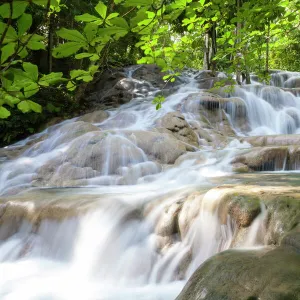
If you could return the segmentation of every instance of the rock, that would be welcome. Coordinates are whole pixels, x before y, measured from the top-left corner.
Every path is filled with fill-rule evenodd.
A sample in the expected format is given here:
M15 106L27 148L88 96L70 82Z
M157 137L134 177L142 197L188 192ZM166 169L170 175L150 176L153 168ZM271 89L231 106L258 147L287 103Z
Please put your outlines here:
M158 121L158 125L164 128L175 137L191 146L187 149L192 151L195 150L195 147L198 147L198 138L196 133L194 132L185 119L183 115L178 112L172 112L168 113Z
M251 170L249 168L246 164L240 163L236 163L232 164L232 170L233 172L242 173L247 173Z
M133 97L134 84L132 80L128 79L122 69L117 69L110 71L104 71L94 83L89 86L87 93L86 100L90 102L90 105L94 107L99 104L103 104L108 105L117 106L121 104L129 102Z
M181 155L175 162L174 165L177 166L178 166L188 160L193 160L194 162L194 164L204 164L207 160L207 154L204 154L206 153L199 151L201 152L195 152L191 153L191 152Z
M237 83L233 80L228 79L224 78L216 77L209 77L207 78L206 78L198 80L199 85L197 86L201 89L210 89L214 88L217 83L219 83L226 86L228 85L231 86Z
M101 175L103 176L112 175L117 175L120 167L125 167L146 161L146 157L143 151L125 137L114 134L94 131L83 135L73 140L66 150L60 155L49 161L38 170L36 178L35 185L50 186L83 185L87 184L81 180L86 179Z
M182 205L182 207L179 213L178 218L178 225L181 239L183 240L186 236L190 228L192 223L201 211L201 205L204 194L200 192L194 192L186 198Z
M261 212L260 201L259 197L254 195L249 195L245 196L241 195L233 195L230 199L227 209L228 213L236 222L239 227L248 227L259 214Z
M164 208L155 228L155 232L156 234L164 237L168 236L170 237L175 234L179 233L178 222L178 215L181 209L182 205L182 201L178 201L174 203L165 207Z
M247 129L247 123L245 121L247 114L245 102L241 99L236 97L228 98L223 98L215 94L207 92L202 92L198 93L193 93L186 97L183 101L183 112L190 112L194 114L198 109L200 115L200 120L206 122L214 129L218 131L224 132L225 136L234 136L235 134L234 130L232 129L231 124L226 114L230 116L231 120L235 126L244 130Z
M174 138L171 134L165 133L156 132L148 131L129 131L125 132L126 136L141 149L151 158L158 161L163 164L173 164L179 156L186 152L186 147L184 143Z
M101 130L97 127L89 123L81 121L76 121L78 122L72 122L64 124L61 126L56 129L58 130L53 130L53 135L54 136L50 137L53 141L52 143L51 141L51 148L53 149L58 146L65 144L89 132L96 132Z
M291 134L287 135L275 135L261 136L257 136L242 138L239 140L248 142L250 144L255 147L274 146L282 146L295 145L299 145L300 147L300 135L298 134Z
M246 150L243 154L236 157L232 160L231 164L241 163L249 167L249 169L256 171L267 171L282 170L288 155L288 147L266 147L264 148L251 148L250 150Z
M300 77L292 77L290 78L284 82L284 88L300 88Z
M165 82L162 77L166 75L166 73L162 72L161 71L161 70L157 65L153 64L149 64L145 65L142 65L136 66L136 70L132 72L132 77L139 80L148 82L155 88L163 89L161 88L167 89L171 88L183 83L183 82L180 78L176 77L174 78L176 78L175 82Z
M88 113L78 118L78 121L82 121L92 123L101 123L109 117L109 113L105 111L99 110L97 111L93 111L95 112Z
M194 273L176 300L216 300L225 299L232 300L249 299L272 300L284 300L282 299L296 300L300 300L300 287L299 283L300 273L300 255L286 247L281 247L276 249L270 248L266 248L258 250L228 250L214 256L201 265Z
M240 239L239 232L242 227L249 227L261 211L261 205L264 207L266 216L264 220L264 232L258 232L260 242L266 245L279 245L284 237L300 224L300 201L299 188L282 186L265 186L245 185L229 186L223 185L209 191L218 195L218 200L213 207L214 210L218 209L219 219L225 225L229 214L238 227L232 244L236 244L236 239ZM243 244L242 240L237 242Z

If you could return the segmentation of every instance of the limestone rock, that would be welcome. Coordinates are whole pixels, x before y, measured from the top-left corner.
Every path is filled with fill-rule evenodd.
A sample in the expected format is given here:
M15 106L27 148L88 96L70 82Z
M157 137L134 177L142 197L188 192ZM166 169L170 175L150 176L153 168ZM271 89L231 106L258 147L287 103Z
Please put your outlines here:
M288 248L281 247L276 249L266 248L259 250L229 250L216 255L208 260L196 270L176 300L204 300L218 300L222 299L235 300L245 299L278 300L286 299L293 300L300 300L300 287L299 283L300 273L300 255Z
M184 143L174 138L171 134L148 131L128 131L126 134L128 138L140 148L148 155L154 159L159 161L160 163L167 164L173 164L179 156L186 152L186 147Z
M78 121L82 121L92 123L100 123L107 119L109 115L108 112L100 110L96 111L93 112L89 113L88 113L80 117L79 117Z
M257 171L267 171L282 170L286 159L288 154L288 147L266 147L264 148L251 148L251 150L246 150L243 154L238 156L232 160L232 164L241 163L247 166L252 170Z
M292 77L290 78L286 81L284 83L284 87L287 88L300 88L300 77Z
M183 115L178 112L172 112L168 113L162 118L158 121L159 126L166 128L168 132L172 134L175 137L187 144L191 145L191 151L192 149L193 151L194 147L198 147L198 139L197 135L192 129L185 119Z

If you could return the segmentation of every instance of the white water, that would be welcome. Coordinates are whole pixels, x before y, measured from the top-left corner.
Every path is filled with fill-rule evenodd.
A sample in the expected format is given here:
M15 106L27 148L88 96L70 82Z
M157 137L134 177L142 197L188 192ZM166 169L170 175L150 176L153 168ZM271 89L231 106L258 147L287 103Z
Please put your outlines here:
M174 94L167 98L161 110L157 111L151 101L158 91L151 88L146 97L137 98L117 109L109 111L110 117L102 123L96 124L102 131L93 131L79 137L69 134L75 131L76 119L66 121L30 138L38 140L21 157L0 165L0 195L5 196L28 190L34 186L39 169L58 158L62 158L62 163L71 157L78 169L72 169L74 180L76 172L85 172L86 180L76 182L76 186L86 186L82 189L56 190L52 195L80 196L84 200L92 195L97 208L85 216L67 218L63 221L45 219L36 227L26 220L16 220L18 228L0 241L0 299L11 300L16 299L29 300L129 299L170 300L176 298L188 278L201 263L214 254L230 247L236 227L228 216L226 224L220 221L218 215L218 201L220 194L215 190L207 191L212 185L210 178L231 174L230 160L236 152L252 146L233 139L224 149L217 151L209 147L186 157L181 163L171 167L159 164L143 151L129 136L138 131L152 129L159 118L172 111L181 110L188 122L201 122L198 111L201 100L183 102L188 95L199 92L194 76L184 80L189 81ZM300 132L300 99L290 93L274 88L270 89L262 86L251 85L236 89L233 95L240 97L246 106L246 117L250 127L244 131L238 126L235 105L225 108L229 120L240 135L290 134ZM176 234L160 249L161 237L156 234L156 227L165 209L184 199L194 191L202 191L197 197L199 206L193 221L182 239ZM264 207L250 228L243 245L249 247L257 245L257 233L261 228L265 216ZM105 136L99 147L107 150L97 154L101 158L86 168L86 159L96 154L93 146L89 151L89 146L99 142L98 137L105 132ZM38 199L30 193L25 204L31 210L47 194L48 190L40 190ZM51 183L65 180L61 175L68 166L57 165ZM4 237L7 228L0 226L0 236ZM28 139L10 147L19 147L27 143ZM2 203L1 212L6 209ZM75 144L76 152L71 152Z

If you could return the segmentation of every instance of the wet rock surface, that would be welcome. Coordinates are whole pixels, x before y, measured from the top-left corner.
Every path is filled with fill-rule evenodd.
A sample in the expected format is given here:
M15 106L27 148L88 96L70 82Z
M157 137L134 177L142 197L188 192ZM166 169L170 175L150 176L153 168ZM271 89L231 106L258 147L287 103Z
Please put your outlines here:
M278 248L266 248L259 250L229 250L219 254L211 258L207 261L194 273L181 293L176 299L179 300L187 300L191 299L198 300L202 299L209 300L218 300L222 299L235 300L245 299L278 300L286 299L295 300L300 299L300 288L299 284L300 272L300 254L287 247L280 247Z

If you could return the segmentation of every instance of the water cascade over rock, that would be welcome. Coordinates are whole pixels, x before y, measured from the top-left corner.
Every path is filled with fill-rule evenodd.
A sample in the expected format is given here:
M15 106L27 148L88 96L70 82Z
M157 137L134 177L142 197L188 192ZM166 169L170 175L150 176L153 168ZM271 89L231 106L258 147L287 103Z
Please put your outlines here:
M227 78L220 72L215 78L210 71L186 71L173 83L166 86L162 80L160 71L154 66L134 66L99 78L87 99L95 106L91 112L49 127L44 131L0 150L0 299L108 300L127 299L173 300L178 299L286 299L299 300L299 274L300 228L300 98L298 92L300 74L285 72L272 73L271 86L256 84L211 89L213 83ZM159 111L151 102L156 95L165 95L166 99Z

